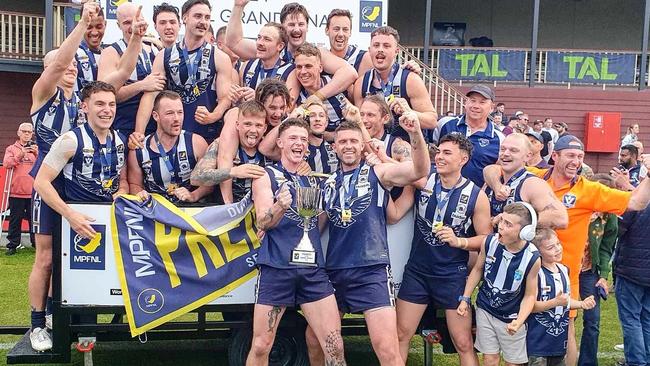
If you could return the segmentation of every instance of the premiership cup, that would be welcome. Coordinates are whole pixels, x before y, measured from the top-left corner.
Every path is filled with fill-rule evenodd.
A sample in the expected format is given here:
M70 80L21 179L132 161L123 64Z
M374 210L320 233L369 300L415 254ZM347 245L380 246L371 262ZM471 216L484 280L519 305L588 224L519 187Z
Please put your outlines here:
M291 253L290 263L294 265L307 266L317 266L316 261L316 252L313 245L310 240L309 235L309 224L311 219L320 213L321 193L321 189L312 187L296 187L296 204L298 213L303 219L303 235L300 241Z

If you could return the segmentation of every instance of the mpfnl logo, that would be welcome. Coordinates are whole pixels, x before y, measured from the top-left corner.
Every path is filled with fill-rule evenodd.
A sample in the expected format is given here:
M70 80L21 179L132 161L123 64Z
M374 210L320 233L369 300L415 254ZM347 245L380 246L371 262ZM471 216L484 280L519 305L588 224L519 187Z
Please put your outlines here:
M130 2L130 0L106 0L106 19L117 19L116 13L117 11L117 7L122 4L128 2Z
M98 224L91 225L97 234L91 239L84 238L77 234L74 230L70 229L70 269L98 270L105 270L105 248L106 226Z
M361 12L359 28L361 32L371 32L376 29L382 26L382 18L383 20L382 11L382 2L378 1L360 1L360 14Z
M164 304L164 299L163 295L158 289L149 288L141 291L137 299L137 303L140 310L148 314L153 314L159 312L163 308Z

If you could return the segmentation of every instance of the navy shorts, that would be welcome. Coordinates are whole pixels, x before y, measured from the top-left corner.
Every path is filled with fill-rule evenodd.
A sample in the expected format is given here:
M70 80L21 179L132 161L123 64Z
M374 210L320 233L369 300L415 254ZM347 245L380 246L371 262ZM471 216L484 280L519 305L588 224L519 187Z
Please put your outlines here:
M402 281L397 298L416 304L431 304L440 309L455 309L459 306L458 297L463 295L467 278L439 277L428 276L406 268L404 272Z
M362 313L367 310L391 306L395 306L395 294L391 271L389 265L382 264L371 266L347 269L331 270L327 272L331 282L335 290L335 294L339 310L344 313Z
M280 269L264 265L260 265L256 287L256 303L264 305L294 307L301 304L313 302L320 300L334 293L334 290L329 280L324 268L302 268Z
M33 189L32 196L32 218L31 222L32 226L32 232L35 234L51 235L57 228L54 227L57 221L56 219L59 215L56 211L49 207L37 192Z

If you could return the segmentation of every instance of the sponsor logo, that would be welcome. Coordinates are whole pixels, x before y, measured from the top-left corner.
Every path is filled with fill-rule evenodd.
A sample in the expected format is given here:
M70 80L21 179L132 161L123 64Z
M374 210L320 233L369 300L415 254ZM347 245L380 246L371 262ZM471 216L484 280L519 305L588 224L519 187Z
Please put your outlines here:
M382 2L378 1L360 1L360 10L361 14L359 22L359 28L361 32L371 32L376 29L382 26L383 15Z
M163 308L164 304L164 299L163 295L159 290L151 288L147 288L140 292L137 299L137 303L140 310L148 314L153 314L159 312Z
M113 296L121 296L122 294L122 290L120 289L110 289L110 295Z
M106 0L106 19L117 19L116 12L117 14L117 7L124 3L129 2L131 1L129 0Z
M91 239L84 238L77 234L74 230L70 229L70 268L84 270L105 270L105 248L106 226L98 224L91 225L97 234Z

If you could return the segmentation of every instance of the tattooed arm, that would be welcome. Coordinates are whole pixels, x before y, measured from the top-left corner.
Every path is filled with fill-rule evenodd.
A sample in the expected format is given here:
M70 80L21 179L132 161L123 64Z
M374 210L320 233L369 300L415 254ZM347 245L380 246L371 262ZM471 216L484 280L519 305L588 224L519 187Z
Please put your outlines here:
M266 172L261 178L253 180L252 187L252 192L256 216L257 229L265 231L274 227L280 222L285 212L289 207L292 201L292 197L286 185L283 185L275 198L272 191L270 178Z
M565 208L555 195L548 183L540 178L534 177L525 180L521 191L522 200L531 204L538 214L538 227L548 227L554 229L562 229L567 227L568 223L568 215Z
M411 149L411 145L407 142L401 139L396 139L391 147L391 157L399 162L406 161L412 161Z
M197 163L191 174L191 184L195 186L214 186L230 178L230 168L222 169L217 169L217 155L219 144L219 140L217 139L210 145L204 155Z

